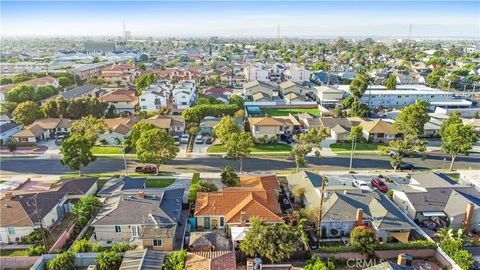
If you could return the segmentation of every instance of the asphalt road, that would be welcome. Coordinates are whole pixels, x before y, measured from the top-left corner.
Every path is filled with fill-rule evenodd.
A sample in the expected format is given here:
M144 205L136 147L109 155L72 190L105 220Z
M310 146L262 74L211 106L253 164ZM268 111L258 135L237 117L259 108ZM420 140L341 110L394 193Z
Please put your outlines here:
M4 175L21 174L59 174L72 173L69 168L61 165L58 159L2 159L0 162L0 174ZM239 161L226 160L218 156L198 157L180 158L170 161L166 164L161 166L161 170L167 172L181 173L192 172L220 172L223 167L229 164L238 169ZM294 161L286 157L256 157L244 161L244 171L250 172L288 170L295 169L295 165ZM349 163L349 156L338 156L336 157L308 157L307 162L306 169L327 171L348 169ZM124 166L123 159L107 158L100 158L93 163L82 169L86 173L118 173L123 174L124 170ZM391 169L389 157L375 155L359 155L354 158L353 168L359 170L384 169ZM425 160L418 158L406 158L405 161L414 163L417 169L442 169L442 165L446 170L449 165L449 157L444 165L444 156L436 154L427 156ZM455 169L480 169L480 154L472 154L474 155L463 157L458 157L455 165ZM136 165L141 165L135 160L128 160L129 171L133 171Z

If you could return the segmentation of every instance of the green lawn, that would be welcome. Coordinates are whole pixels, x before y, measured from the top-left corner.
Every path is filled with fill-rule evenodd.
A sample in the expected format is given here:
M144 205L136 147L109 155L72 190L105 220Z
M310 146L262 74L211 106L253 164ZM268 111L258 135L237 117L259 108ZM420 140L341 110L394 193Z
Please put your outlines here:
M369 152L376 151L380 151L379 147L384 146L386 146L386 144L382 144L364 143L360 143L356 145L356 153L363 151ZM331 150L336 153L341 153L350 152L352 147L351 143L335 143L331 145L330 146Z
M291 146L287 144L269 144L267 145L256 145L250 149L252 153L273 152L288 152L291 150ZM226 150L223 146L223 145L218 144L220 145L214 145L210 146L207 150L208 153L222 153L226 152Z
M309 113L311 115L316 116L320 116L320 112L319 112L318 108L283 108L279 109L271 108L262 108L262 112L268 114L268 116L288 116L290 112L292 115L296 115L303 112Z
M26 250L20 249L12 249L4 250L6 249L1 249L0 252L0 257L8 257L23 256L27 256L26 254Z
M146 181L145 187L148 188L163 188L171 185L171 184L176 180L172 178L164 179L160 179L148 178Z
M122 147L112 146L93 146L91 150L93 154L123 154L123 152Z

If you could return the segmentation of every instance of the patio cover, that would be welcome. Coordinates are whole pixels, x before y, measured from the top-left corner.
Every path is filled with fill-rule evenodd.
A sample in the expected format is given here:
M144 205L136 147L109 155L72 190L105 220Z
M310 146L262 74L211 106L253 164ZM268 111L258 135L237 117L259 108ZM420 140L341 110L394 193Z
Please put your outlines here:
M232 240L233 242L237 241L241 241L245 238L246 234L249 230L251 228L247 227L231 227L231 234Z
M447 215L443 212L422 212L422 215L426 217L444 217Z
M403 243L407 243L408 241L409 236L410 232L408 231L404 232L389 232L389 235L393 237L399 241Z

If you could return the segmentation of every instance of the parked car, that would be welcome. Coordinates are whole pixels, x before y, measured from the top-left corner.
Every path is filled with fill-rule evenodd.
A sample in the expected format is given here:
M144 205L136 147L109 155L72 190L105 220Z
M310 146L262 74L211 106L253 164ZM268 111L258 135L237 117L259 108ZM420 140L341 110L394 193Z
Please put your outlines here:
M403 163L400 163L397 167L397 169L402 170L412 170L416 167L411 163L401 162Z
M200 135L197 135L195 139L195 143L199 144L203 144L204 140L203 135L199 134Z
M233 158L227 153L228 154L224 154L223 153L222 158L230 160L231 159Z
M395 150L391 150L388 152L388 156L393 157L393 156L397 156L398 154L399 153Z
M388 191L388 187L381 179L377 178L373 178L371 181L371 185L376 188L382 192L386 192Z
M215 138L211 137L208 137L206 140L206 144L212 144L214 142Z
M362 180L355 180L352 182L352 186L356 187L362 190L371 190L371 188L369 187L367 182Z
M173 137L174 139L174 143L176 146L180 145L180 137L177 135Z
M151 165L144 165L146 166L142 166L136 167L135 171L136 173L151 174L156 174L157 172L156 167Z
M65 137L57 137L55 140L55 144L59 146L62 144L65 139Z
M181 134L180 142L183 144L187 144L189 139L189 134L183 134L182 136Z

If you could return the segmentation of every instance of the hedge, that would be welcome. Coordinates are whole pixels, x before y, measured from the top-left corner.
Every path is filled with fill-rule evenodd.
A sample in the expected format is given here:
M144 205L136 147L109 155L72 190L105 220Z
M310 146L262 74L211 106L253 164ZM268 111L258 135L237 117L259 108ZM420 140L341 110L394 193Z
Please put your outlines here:
M196 199L196 195L200 180L200 173L196 172L197 173L193 173L192 180L189 190L188 201L190 203L194 203Z
M411 241L407 243L392 243L380 244L375 247L375 250L391 250L414 249L436 249L436 243L426 240L419 240L415 241ZM361 250L358 250L350 246L321 246L316 252L323 253L334 253L355 252L361 252Z

